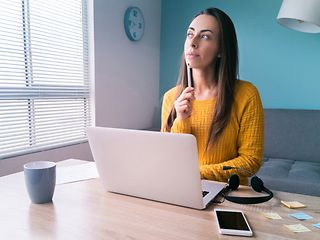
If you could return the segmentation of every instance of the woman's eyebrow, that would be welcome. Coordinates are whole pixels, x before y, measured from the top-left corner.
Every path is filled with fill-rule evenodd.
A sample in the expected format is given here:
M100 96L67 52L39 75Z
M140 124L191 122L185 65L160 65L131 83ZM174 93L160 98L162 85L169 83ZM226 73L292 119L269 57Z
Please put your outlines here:
M211 32L213 35L214 33L212 30L208 29L204 29L199 31L201 32L199 33L207 32ZM194 31L196 30L192 27L189 27L189 29Z
M201 33L206 32L211 32L213 35L214 32L212 30L208 29L204 29L200 31Z

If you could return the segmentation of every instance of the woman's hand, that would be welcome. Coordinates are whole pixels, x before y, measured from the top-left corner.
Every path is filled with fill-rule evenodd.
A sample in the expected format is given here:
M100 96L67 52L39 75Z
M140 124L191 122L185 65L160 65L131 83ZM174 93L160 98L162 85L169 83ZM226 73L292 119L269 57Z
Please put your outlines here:
M177 119L185 119L190 117L191 116L192 108L191 102L194 98L194 88L190 87L186 87L181 94L176 100L174 103L174 107L176 111L177 115Z

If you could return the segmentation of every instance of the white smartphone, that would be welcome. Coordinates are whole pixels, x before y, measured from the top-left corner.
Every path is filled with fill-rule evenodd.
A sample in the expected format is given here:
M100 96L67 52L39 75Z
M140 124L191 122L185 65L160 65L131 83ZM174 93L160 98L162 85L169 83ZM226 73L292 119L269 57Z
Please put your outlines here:
M219 209L215 209L215 214L217 219L219 231L219 233L223 234L232 235L247 236L251 236L254 234L253 233L243 212L239 210Z

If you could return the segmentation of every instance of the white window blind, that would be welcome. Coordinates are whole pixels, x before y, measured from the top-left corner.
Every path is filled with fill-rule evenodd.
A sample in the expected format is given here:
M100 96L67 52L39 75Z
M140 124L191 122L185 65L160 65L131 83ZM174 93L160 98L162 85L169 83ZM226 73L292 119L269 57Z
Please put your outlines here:
M83 0L0 0L0 159L18 155L87 141L85 128L91 124L90 103L90 89L89 68L87 2Z

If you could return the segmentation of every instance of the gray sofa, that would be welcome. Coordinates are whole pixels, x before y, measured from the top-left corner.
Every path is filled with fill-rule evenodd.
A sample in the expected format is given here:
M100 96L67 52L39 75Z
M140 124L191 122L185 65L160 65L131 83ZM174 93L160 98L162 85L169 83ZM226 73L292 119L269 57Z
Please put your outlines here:
M320 196L320 110L299 110L277 109L265 109L265 136L264 163L257 174L263 181L265 186L270 189L317 196Z

